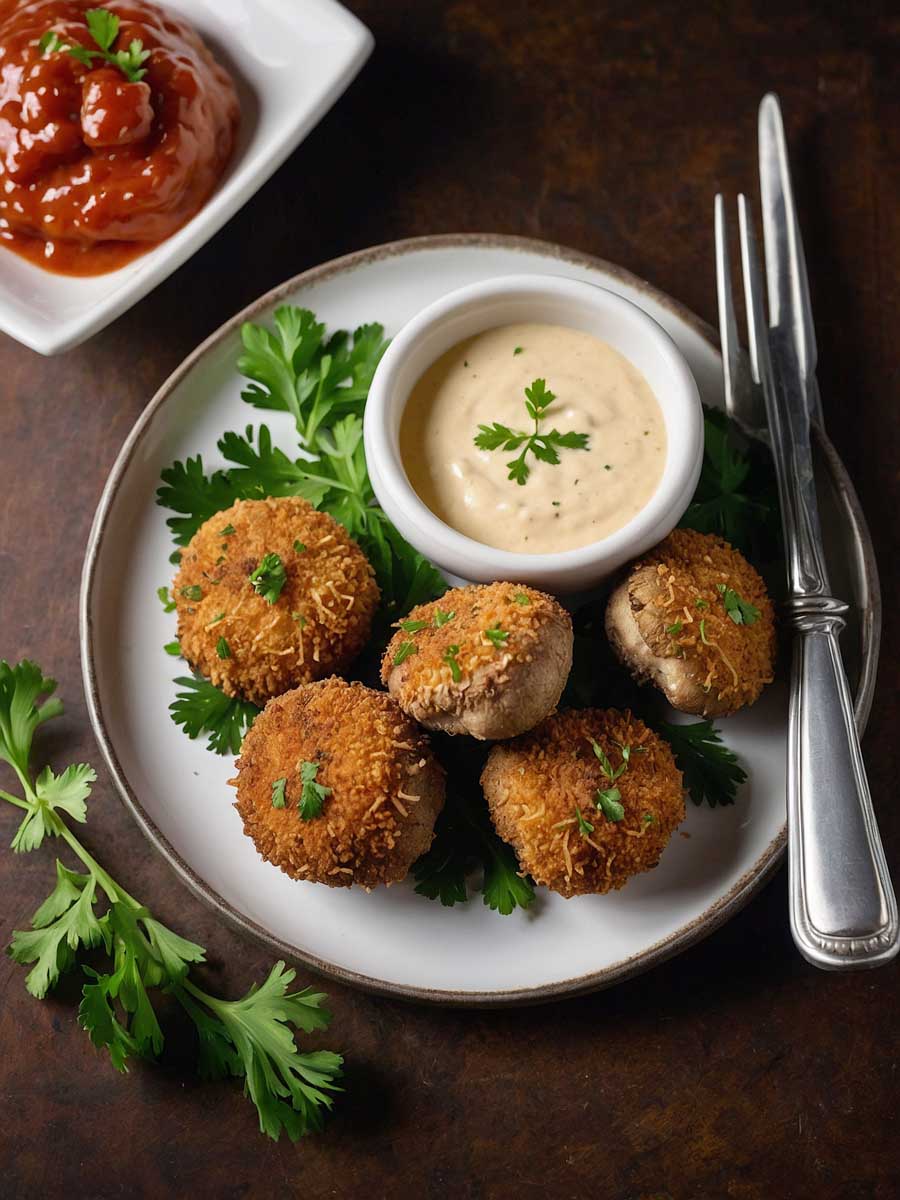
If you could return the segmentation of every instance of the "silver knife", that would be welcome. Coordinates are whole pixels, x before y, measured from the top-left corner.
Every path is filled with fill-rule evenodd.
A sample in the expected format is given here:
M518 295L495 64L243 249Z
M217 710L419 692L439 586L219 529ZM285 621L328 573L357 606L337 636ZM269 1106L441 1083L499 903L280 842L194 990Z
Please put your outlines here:
M789 713L787 786L791 933L804 956L818 967L840 970L879 965L896 956L900 942L897 904L876 823L838 641L848 606L830 594L814 482L809 426L823 423L816 374L816 344L802 242L793 199L781 111L776 95L765 96L759 110L759 161L769 312L768 329L765 324L758 265L748 209L742 196L739 200L744 268L751 330L755 329L755 363L764 392L782 509L789 589L786 611L795 635Z

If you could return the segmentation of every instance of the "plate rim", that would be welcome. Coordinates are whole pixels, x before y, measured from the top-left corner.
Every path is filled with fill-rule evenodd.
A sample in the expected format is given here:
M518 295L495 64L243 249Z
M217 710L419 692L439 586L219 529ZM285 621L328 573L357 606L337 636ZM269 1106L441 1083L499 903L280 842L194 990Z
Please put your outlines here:
M144 809L119 762L103 716L93 658L94 633L91 607L98 559L109 512L133 456L148 429L182 379L210 352L244 323L296 291L370 263L423 250L484 247L536 253L602 272L638 290L691 327L719 355L719 339L713 328L689 308L626 269L597 256L555 243L516 235L465 233L422 236L397 240L350 252L312 267L273 287L227 320L199 344L164 381L138 417L116 457L98 502L85 551L79 598L79 640L83 687L92 730L119 797L148 841L181 881L229 926L319 974L376 995L448 1007L492 1008L538 1004L600 990L650 969L708 937L745 906L777 869L788 841L786 822L749 870L726 893L674 933L614 965L579 976L534 987L483 991L466 991L391 983L341 967L280 939L235 908L204 881L177 852ZM871 708L879 654L881 626L880 585L873 546L864 514L846 468L826 434L816 431L825 462L848 518L860 557L860 573L868 601L861 606L861 674L854 702L859 732L864 730Z

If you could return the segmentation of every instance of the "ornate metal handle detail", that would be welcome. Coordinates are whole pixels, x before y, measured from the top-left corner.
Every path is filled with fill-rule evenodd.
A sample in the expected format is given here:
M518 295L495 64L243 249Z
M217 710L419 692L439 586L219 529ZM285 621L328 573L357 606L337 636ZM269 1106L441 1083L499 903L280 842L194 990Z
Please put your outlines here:
M788 617L796 632L789 714L788 774L789 861L792 933L801 951L811 963L826 969L847 969L879 965L896 955L900 943L897 906L882 849L861 754L851 698L838 647L838 635L843 626L847 605L827 595L795 595L787 604Z

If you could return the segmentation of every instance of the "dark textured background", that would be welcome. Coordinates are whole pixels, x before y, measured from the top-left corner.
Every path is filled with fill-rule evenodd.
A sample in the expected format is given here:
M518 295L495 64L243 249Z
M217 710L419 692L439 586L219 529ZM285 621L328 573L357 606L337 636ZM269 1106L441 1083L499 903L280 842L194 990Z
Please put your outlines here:
M48 361L0 337L0 655L33 655L59 679L69 714L42 743L57 763L98 758L83 707L77 649L76 589L91 516L112 461L141 408L182 357L231 313L293 273L345 251L407 235L460 230L503 231L565 242L623 264L713 320L712 196L755 186L755 107L764 90L777 88L785 106L819 330L821 383L828 426L858 487L875 539L887 602L880 683L864 746L889 858L900 876L900 823L896 803L899 634L894 615L898 507L898 267L900 263L900 16L887 2L611 3L606 0L356 0L351 5L374 31L378 48L359 80L286 166L191 262L88 346ZM329 986L335 1018L330 1041L348 1054L347 1093L325 1135L297 1147L270 1144L256 1132L254 1111L234 1087L196 1083L176 1038L166 1065L117 1076L77 1026L71 988L40 1004L25 995L22 968L0 961L0 1193L4 1196L289 1196L558 1197L894 1200L900 1191L897 1135L898 969L831 977L806 966L791 947L783 871L740 917L683 957L610 992L541 1009L488 1013L425 1010ZM271 955L222 928L150 851L101 771L87 837L109 868L171 924L208 946L215 985L233 994L265 971ZM0 937L24 922L49 888L51 853L0 857ZM7 841L16 817L1 817Z

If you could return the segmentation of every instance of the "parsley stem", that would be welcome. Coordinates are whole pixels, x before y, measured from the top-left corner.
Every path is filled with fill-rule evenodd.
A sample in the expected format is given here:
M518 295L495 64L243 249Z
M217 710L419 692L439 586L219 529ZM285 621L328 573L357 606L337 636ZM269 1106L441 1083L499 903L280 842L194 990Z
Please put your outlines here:
M100 885L111 903L124 901L136 910L142 908L138 901L125 891L92 856L64 822L60 821L58 833L72 850Z
M0 789L0 798L20 808L30 811L34 810L34 805L23 799L12 795Z

